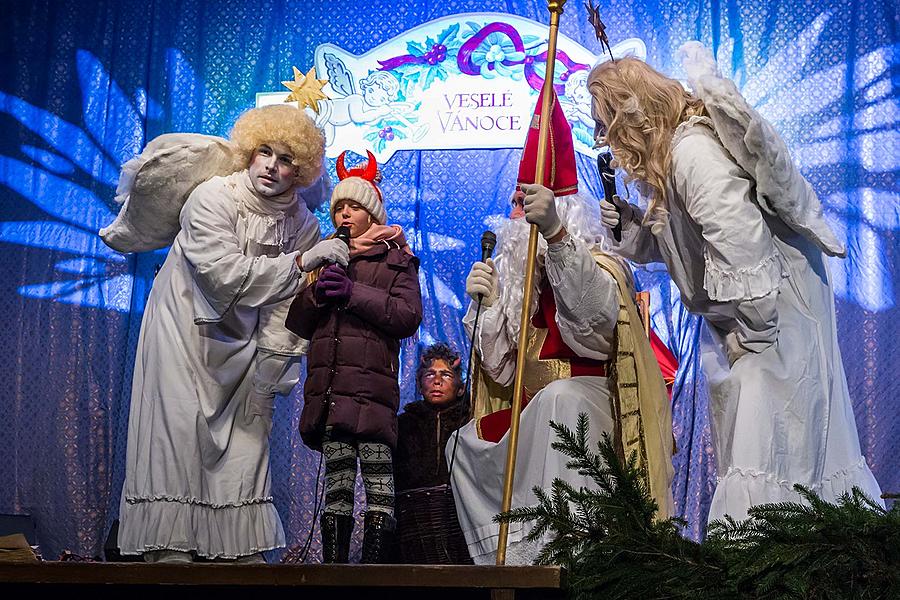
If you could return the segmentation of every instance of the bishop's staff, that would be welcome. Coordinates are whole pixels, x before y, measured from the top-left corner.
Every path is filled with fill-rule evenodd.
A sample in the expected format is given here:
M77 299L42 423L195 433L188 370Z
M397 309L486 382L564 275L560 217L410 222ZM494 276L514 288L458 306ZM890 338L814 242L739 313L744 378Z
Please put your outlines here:
M508 449L501 512L509 511L511 506L518 440L519 423L522 406L524 363L526 355L530 322L530 309L535 270L539 231L535 224L531 224L530 229L521 316L515 375L513 386ZM551 106L555 96L553 87L559 20L566 0L548 0L548 8L550 15L549 39L543 88L535 175L535 183L543 184L545 173L545 163L548 146ZM496 564L505 565L509 525L508 521L504 520L500 522Z

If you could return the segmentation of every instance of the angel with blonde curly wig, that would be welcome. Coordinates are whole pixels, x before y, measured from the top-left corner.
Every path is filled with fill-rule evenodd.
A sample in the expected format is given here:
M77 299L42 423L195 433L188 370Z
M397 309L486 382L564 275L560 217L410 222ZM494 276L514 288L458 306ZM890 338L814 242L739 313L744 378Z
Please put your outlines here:
M592 114L596 123L595 136L598 142L608 144L615 158L615 166L623 168L627 175L626 181L638 181L644 184L642 192L648 196L648 206L644 223L651 224L665 220L667 213L665 202L671 166L671 139L678 125L693 115L706 115L706 110L701 100L686 91L679 82L661 74L641 60L628 57L603 63L593 68L588 79L588 89L592 96Z
M315 125L313 120L303 111L289 104L267 106L251 109L242 114L233 127L230 137L244 157L244 164L249 165L255 152L261 145L275 143L284 144L289 148L293 158L292 163L296 169L295 186L306 187L313 183L321 174L325 143L324 134Z

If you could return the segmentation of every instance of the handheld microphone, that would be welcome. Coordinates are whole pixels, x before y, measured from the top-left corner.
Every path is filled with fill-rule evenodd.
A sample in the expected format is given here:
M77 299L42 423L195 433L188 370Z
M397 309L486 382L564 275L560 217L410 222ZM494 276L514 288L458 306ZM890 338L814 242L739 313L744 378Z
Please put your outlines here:
M612 156L610 152L605 152L598 155L597 161L599 173L604 192L605 200L614 206L621 217L621 210L618 205L614 202L613 197L617 194L615 177L615 173L611 166ZM619 222L611 231L616 242L621 242L621 237L622 227L620 218Z
M350 243L350 230L348 226L342 225L336 230L335 237L339 239L345 243L349 249Z
M493 252L496 245L496 235L491 231L485 231L481 239L481 247L482 251L481 258L481 262L485 262L492 257ZM481 307L482 296L480 293L479 296L478 308L480 311Z
M491 258L497 241L496 236L492 231L487 231L482 235L481 242L481 250L482 248L481 262L485 262L490 258Z

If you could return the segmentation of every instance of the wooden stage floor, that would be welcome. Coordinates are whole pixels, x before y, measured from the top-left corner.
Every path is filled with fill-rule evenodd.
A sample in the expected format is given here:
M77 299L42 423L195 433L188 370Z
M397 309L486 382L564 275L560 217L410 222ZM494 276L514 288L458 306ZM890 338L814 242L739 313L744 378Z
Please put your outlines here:
M46 562L38 564L0 564L0 596L9 599L31 597L34 592L77 594L79 598L115 598L119 600L150 596L174 600L178 598L237 597L247 600L266 600L282 597L298 600L311 597L329 600L404 600L408 599L431 600L482 598L527 600L564 598L565 571L558 567L508 566L330 565L255 565L209 564L172 565L132 563L92 563Z

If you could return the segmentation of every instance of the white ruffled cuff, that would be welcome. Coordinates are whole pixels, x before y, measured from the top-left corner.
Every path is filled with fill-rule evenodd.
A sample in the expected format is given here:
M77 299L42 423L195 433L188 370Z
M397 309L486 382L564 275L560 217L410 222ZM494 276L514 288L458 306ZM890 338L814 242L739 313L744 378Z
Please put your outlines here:
M710 255L708 249L704 249L705 272L704 277L704 286L711 300L722 302L749 300L760 298L770 293L779 287L781 279L787 276L780 255L777 251L753 267L746 267L735 270L727 270L718 265Z

